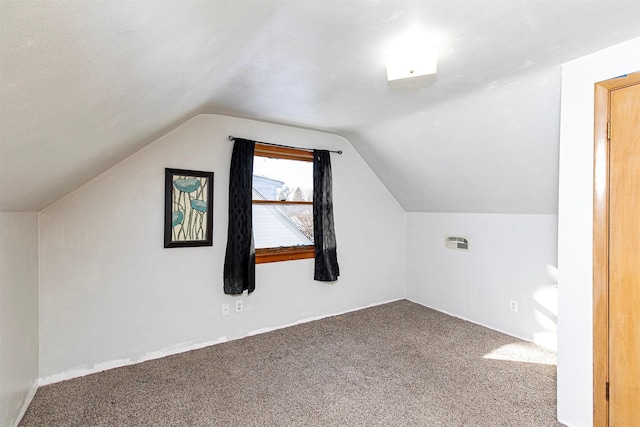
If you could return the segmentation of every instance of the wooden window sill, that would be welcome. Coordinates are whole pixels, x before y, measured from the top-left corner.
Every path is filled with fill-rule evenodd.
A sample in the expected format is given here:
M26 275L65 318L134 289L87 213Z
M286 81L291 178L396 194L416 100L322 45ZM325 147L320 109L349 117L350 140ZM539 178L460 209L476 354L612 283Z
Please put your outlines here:
M315 254L314 246L301 246L299 247L288 247L276 248L256 249L256 255L255 260L256 264L304 259L314 258Z

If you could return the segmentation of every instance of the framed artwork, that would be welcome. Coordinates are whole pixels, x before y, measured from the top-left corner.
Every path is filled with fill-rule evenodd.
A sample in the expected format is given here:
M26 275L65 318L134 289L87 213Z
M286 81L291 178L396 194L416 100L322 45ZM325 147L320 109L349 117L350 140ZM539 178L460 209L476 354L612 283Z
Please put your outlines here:
M212 246L213 222L213 186L214 172L208 172L165 168L165 213L164 248L181 247Z

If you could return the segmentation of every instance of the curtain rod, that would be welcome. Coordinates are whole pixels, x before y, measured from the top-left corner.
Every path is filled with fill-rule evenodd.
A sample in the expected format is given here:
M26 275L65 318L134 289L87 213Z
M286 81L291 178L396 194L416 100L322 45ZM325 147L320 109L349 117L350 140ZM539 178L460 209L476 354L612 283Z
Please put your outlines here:
M306 151L314 151L313 149L296 147L278 144L272 143L263 142L257 141L253 141L259 144L272 146L284 148L288 148ZM342 154L342 150L326 150L332 153L336 153L341 155ZM237 138L231 135L228 136L229 141L233 141Z

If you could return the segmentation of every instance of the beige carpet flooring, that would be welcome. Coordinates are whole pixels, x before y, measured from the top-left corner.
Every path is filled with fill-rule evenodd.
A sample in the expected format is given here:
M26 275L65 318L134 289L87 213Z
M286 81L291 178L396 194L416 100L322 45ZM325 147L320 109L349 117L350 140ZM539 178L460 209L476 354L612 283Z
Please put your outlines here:
M19 426L398 426L561 426L556 421L556 377L555 354L541 347L403 300L280 330L42 387L38 391Z

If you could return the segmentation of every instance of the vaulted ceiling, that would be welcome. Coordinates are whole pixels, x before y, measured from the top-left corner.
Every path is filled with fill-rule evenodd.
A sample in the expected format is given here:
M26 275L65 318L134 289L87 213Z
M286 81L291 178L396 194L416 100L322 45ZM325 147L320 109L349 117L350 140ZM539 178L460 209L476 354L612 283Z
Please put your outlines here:
M560 85L559 64L640 35L640 1L460 1L322 0L288 1L265 0L101 1L66 1L0 0L0 211L40 210L198 113L218 113L334 132L347 137L406 211L556 213ZM437 75L387 83L384 62L390 43L412 28L436 37L441 54Z

